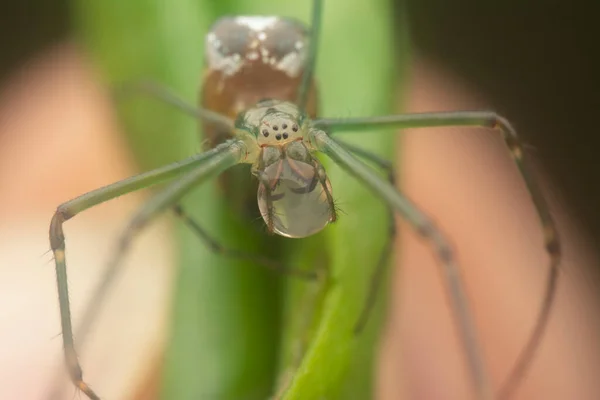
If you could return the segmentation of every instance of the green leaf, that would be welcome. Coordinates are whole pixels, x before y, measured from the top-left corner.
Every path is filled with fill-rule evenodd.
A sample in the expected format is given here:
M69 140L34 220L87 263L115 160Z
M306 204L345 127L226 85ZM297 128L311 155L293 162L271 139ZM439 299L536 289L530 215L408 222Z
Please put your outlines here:
M341 212L340 221L312 238L300 240L268 237L256 221L248 221L232 212L216 183L205 184L185 199L183 205L211 234L228 247L269 254L293 267L328 269L328 277L325 283L309 283L292 278L278 276L251 263L234 261L214 254L187 229L178 225L179 265L170 344L167 350L162 392L164 399L264 399L278 391L287 399L370 398L372 391L374 361L387 294L382 293L366 330L357 337L352 331L363 305L371 272L387 237L387 214L380 201L328 161L326 165ZM203 41L211 23L220 15L243 14L283 15L309 21L311 1L241 0L218 1L200 0L105 0L96 2L73 0L74 15L80 40L109 86L147 78L165 84L194 104L202 74ZM387 0L326 0L317 72L322 102L321 114L328 117L367 116L394 112L396 78L404 76L404 64L399 66L394 56L401 51L401 61L406 64L407 42L393 42L391 7ZM118 107L127 128L129 142L143 169L152 168L184 157L201 150L198 143L196 121L152 100L129 99ZM343 138L391 159L394 139L390 133L349 134ZM400 30L407 30L403 21L397 22Z
M369 399L373 394L374 362L387 293L381 293L366 330L359 336L353 335L353 328L362 309L373 267L387 238L387 214L380 201L374 198L371 193L337 167L328 162L327 169L339 207L343 210L339 222L327 229L322 238L313 238L312 242L325 242L330 275L325 291L317 301L320 307L312 324L311 335L305 346L306 353L286 393L286 399ZM403 68L395 69L394 49L407 50L406 43L393 43L391 9L387 1L356 1L326 0L318 73L323 97L323 115L329 117L368 116L394 113L394 79L404 72ZM363 132L359 134L346 134L343 139L361 146L387 158L393 158L393 138L392 134ZM289 313L293 314L295 309L300 309L307 296L301 289L290 290ZM288 338L285 343L293 349L293 342L298 341L297 336ZM310 256L303 258L300 250L297 255L299 260L310 262Z

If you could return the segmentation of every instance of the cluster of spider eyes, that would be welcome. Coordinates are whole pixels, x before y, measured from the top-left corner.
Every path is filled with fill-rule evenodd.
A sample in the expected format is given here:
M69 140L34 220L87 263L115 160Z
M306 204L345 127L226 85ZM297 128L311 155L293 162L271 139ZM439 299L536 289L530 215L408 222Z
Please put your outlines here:
M276 133L275 136L276 140L287 139L289 136L288 132L284 132L282 133ZM264 137L268 137L270 133L268 129L264 129L263 128L262 133ZM299 128L297 124L294 124L291 128L293 132L298 132ZM279 126L277 125L273 125L272 128L275 132L279 130ZM288 128L288 125L285 123L280 126L284 130Z

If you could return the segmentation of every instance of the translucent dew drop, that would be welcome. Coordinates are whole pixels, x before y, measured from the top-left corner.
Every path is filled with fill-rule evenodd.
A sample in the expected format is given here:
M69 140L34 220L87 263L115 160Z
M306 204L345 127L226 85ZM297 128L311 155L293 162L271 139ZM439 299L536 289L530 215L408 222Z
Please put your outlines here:
M271 164L263 171L271 186L271 190L274 232L283 236L293 238L300 238L312 235L320 231L331 221L332 212L324 187L318 180L314 166L304 162L287 158ZM268 225L267 191L261 182L258 191L258 205L264 220ZM328 179L325 184L331 193L331 187Z

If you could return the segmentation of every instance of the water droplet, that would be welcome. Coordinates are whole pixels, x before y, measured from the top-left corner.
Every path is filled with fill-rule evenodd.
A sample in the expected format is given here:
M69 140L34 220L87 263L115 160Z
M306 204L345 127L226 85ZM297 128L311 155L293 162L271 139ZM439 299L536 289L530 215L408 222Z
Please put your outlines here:
M304 162L286 158L273 163L263 171L271 186L271 190L274 232L283 236L294 238L300 238L312 235L323 229L331 221L332 211L325 190L318 180L314 166ZM266 223L268 223L267 192L262 182L258 190L258 203L261 214ZM332 190L328 179L326 183L328 191Z

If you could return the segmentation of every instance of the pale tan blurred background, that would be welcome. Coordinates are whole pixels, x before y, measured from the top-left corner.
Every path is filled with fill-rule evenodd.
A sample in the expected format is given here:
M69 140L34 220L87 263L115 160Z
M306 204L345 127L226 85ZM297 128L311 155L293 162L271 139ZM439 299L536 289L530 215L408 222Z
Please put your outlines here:
M19 68L7 69L0 91L0 399L39 399L46 394L62 365L60 332L53 268L47 240L48 223L56 206L63 201L136 172L135 164L122 143L106 90L96 83L93 68L73 45L62 40L27 54ZM438 129L405 132L399 145L402 188L432 216L452 239L462 266L495 385L502 383L534 323L547 271L547 258L542 246L542 234L526 192L500 140L492 131ZM433 254L411 233L404 228L398 243L399 252L392 311L383 347L378 394L381 399L468 399L471 393L457 337ZM545 186L565 244L559 294L547 336L526 379L514 399L595 399L600 390L596 376L600 368L600 325L594 273L598 265L597 245L581 222L580 211L543 167L538 174L545 177ZM129 257L128 271L113 294L82 357L86 377L109 399L134 399L141 381L146 381L159 356L164 339L172 270L168 219L163 219L142 236ZM117 200L85 213L66 225L70 264L71 297L76 316L101 265L114 245L113 239L144 194ZM495 101L430 57L417 56L413 64L407 109L413 111L496 108ZM67 389L64 399L72 399L75 391ZM544 157L532 150L536 162Z

